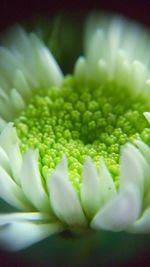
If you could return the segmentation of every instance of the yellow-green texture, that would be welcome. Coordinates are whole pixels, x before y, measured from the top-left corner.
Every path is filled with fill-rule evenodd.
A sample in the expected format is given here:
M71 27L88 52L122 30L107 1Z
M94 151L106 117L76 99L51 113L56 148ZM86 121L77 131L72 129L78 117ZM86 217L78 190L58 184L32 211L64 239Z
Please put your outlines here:
M29 103L25 109L15 121L15 126L21 142L20 146L23 153L27 151L29 147L39 150L39 166L42 176L46 179L55 168L60 161L63 155L67 156L69 168L69 177L75 188L79 192L82 181L82 171L84 162L87 156L92 158L98 168L100 159L105 161L111 173L117 189L119 185L119 168L121 147L128 142L134 143L135 140L141 140L150 146L150 128L148 123L143 114L145 110L150 111L150 101L147 95L142 94L135 96L130 89L122 86L118 86L114 81L106 83L102 85L92 82L86 83L80 82L70 75L64 79L63 84L59 87L53 87L46 89L39 89L31 98Z

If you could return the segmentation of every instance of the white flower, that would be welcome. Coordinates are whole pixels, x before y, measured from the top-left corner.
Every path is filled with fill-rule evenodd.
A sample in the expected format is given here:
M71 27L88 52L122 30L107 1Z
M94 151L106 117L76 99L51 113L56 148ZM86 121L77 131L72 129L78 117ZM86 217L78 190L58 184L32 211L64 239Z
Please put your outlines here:
M85 35L85 56L79 58L75 65L74 78L65 78L50 51L34 33L28 34L18 26L7 37L4 47L0 47L0 130L0 197L19 211L6 214L0 214L0 243L8 249L15 250L22 249L52 234L68 229L90 228L100 230L123 231L145 233L150 232L150 175L150 150L148 144L148 133L150 117L150 105L148 101L150 80L148 64L149 64L148 35L147 31L122 18L104 17L93 15L88 20ZM126 119L124 124L121 106L111 106L104 93L111 93L110 98L117 101L124 97L121 104L124 108L123 101L130 104L134 103L134 108L125 110ZM68 116L72 116L72 123L76 128L72 130L64 129L64 125L69 125ZM113 126L118 124L125 126L125 132L116 133ZM105 125L105 116L108 123L110 113L114 116L110 125ZM73 102L68 103L68 92L73 92ZM137 132L133 132L127 123L128 121L133 122L133 127ZM84 88L92 86L95 96ZM98 96L105 106L99 106L97 100ZM30 125L30 121L35 120L34 114L37 120L36 124ZM39 133L39 124L44 128L43 132ZM83 87L74 90L74 85ZM46 118L42 123L43 118L41 114L45 114ZM113 114L108 110L112 108L115 110ZM125 99L126 91L130 99ZM45 134L47 128L51 136ZM113 94L110 88L116 88ZM62 94L58 102L56 97ZM36 144L39 137L41 144ZM53 147L48 148L53 140ZM114 168L119 165L120 171ZM52 131L50 123L54 123ZM102 118L99 112L102 108ZM117 130L123 126L116 126ZM51 112L51 118L47 112ZM55 124L59 121L59 127ZM31 143L31 149L27 140ZM91 94L94 99L90 100ZM101 139L96 136L97 132ZM101 133L104 127L105 132ZM42 95L44 90L46 95ZM98 146L101 150L96 150ZM59 114L60 118L55 117ZM119 190L117 185L119 181Z

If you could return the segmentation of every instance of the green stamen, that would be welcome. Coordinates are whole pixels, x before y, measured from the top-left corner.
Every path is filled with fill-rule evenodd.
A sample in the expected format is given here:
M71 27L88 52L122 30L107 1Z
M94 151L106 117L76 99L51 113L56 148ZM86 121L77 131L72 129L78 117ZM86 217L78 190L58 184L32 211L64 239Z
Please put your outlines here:
M84 161L87 155L93 159L97 168L99 165L99 159L104 159L111 173L117 187L119 183L119 166L120 150L122 145L129 141L133 143L135 139L140 139L150 145L150 129L148 123L142 113L150 110L150 104L145 96L133 96L127 88L121 88L116 86L115 82L110 82L104 85L97 85L91 82L89 85L77 82L74 77L66 77L61 88L50 88L38 90L35 95L31 98L30 102L26 108L15 121L18 135L21 140L21 149L23 153L30 147L39 149L39 165L42 176L46 178L59 162L64 154L68 157L69 178L78 192L82 179L82 170Z

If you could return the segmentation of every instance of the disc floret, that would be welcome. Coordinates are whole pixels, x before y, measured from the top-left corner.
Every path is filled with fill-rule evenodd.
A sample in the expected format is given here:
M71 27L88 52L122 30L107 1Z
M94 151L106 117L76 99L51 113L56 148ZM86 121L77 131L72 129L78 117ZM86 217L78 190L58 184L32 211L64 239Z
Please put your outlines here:
M86 157L89 156L93 159L96 166L98 167L100 159L104 159L111 173L117 187L119 183L119 164L120 150L123 145L128 142L133 143L135 139L140 139L150 145L149 134L150 130L147 122L143 114L144 110L150 110L150 105L145 95L133 96L128 88L119 87L113 82L108 82L104 85L98 85L92 82L86 84L80 83L73 77L66 77L61 87L53 87L45 89L39 89L32 97L27 107L15 121L18 135L21 140L21 149L23 153L30 147L39 149L39 165L42 176L45 178L54 170L64 154L68 157L69 177L78 192L82 181L82 168Z

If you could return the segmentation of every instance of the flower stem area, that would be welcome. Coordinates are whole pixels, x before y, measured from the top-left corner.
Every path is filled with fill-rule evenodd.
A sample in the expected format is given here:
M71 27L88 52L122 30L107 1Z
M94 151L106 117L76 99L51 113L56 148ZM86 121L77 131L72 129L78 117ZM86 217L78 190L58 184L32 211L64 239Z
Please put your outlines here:
M139 251L141 256L142 253L148 245L149 241L149 237L144 235L132 235L125 233L112 233L102 231L95 233L94 232L90 235L74 238L76 237L68 234L68 233L58 236L54 236L24 251L18 253L18 255L28 260L33 267L35 266L38 267L42 266L46 267L50 266L73 267L96 267L103 266L101 267L112 266L127 266L128 262L130 262L137 257Z

